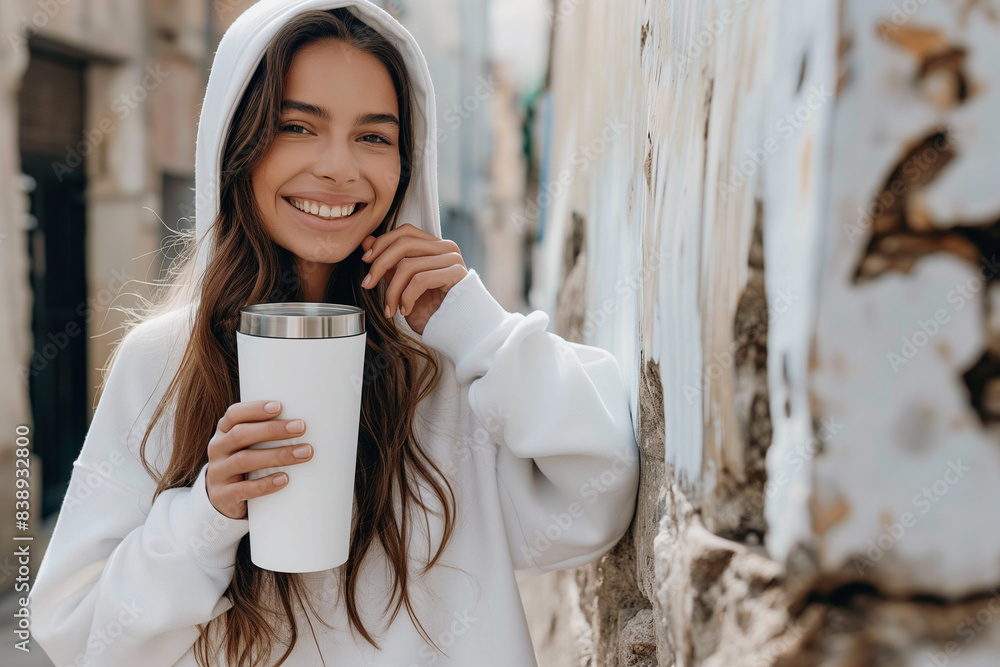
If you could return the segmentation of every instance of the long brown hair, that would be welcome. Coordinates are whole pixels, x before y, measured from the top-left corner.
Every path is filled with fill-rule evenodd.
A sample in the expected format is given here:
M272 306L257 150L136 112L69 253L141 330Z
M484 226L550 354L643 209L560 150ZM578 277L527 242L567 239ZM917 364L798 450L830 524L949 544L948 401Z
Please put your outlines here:
M301 273L290 252L274 243L265 232L252 190L252 170L265 156L275 133L285 74L297 49L317 39L334 39L377 56L389 71L396 89L401 125L399 144L401 171L397 193L375 236L394 228L409 182L414 156L414 111L407 71L401 54L388 40L344 9L307 11L291 19L275 36L240 101L226 139L220 172L220 211L209 232L215 248L200 283L195 266L198 248L193 236L183 232L182 251L167 280L150 303L126 327L182 306L194 305L187 322L191 332L178 369L153 414L140 446L142 464L158 485L153 499L167 489L192 485L207 460L207 445L227 407L239 400L238 367L235 338L239 309L249 304L303 300ZM380 546L393 573L393 588L385 612L396 602L388 627L403 605L425 640L434 645L415 615L408 589L408 548L413 505L443 518L444 530L439 548L422 569L424 574L440 559L455 526L456 494L440 468L420 449L413 430L417 404L434 390L441 376L434 350L408 335L384 316L385 282L370 291L359 287L366 270L359 247L339 263L326 287L325 301L362 306L366 312L367 340L355 489L358 512L347 561L340 569L340 580L350 626L376 648L380 647L362 621L358 609L357 575L370 551ZM288 647L278 664L286 661L299 637L292 606L293 595L302 609L303 596L316 614L300 575L264 570L252 565L247 534L238 546L234 577L225 594L233 607L201 627L195 650L198 663L207 665L211 630L223 634L227 665L261 665L270 659L274 630L270 616L279 614L269 602L277 598L287 621ZM173 449L167 470L160 475L145 461L145 446L157 420L173 416ZM430 508L413 488L416 474L426 480L440 504L440 512ZM121 347L117 346L109 359L109 369Z

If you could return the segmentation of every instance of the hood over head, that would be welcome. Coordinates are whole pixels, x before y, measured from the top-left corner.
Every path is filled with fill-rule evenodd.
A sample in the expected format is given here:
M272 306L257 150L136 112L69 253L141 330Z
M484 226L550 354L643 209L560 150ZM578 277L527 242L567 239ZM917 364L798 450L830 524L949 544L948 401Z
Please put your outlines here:
M302 12L346 7L354 15L387 38L400 52L405 62L412 89L413 161L409 186L398 215L399 224L409 223L439 238L441 234L437 178L436 114L434 91L426 59L412 35L388 13L367 0L260 0L240 15L223 35L213 60L197 129L195 174L196 194L196 233L198 241L197 274L202 276L215 247L210 229L219 212L220 172L224 143L239 102L272 39L285 23Z

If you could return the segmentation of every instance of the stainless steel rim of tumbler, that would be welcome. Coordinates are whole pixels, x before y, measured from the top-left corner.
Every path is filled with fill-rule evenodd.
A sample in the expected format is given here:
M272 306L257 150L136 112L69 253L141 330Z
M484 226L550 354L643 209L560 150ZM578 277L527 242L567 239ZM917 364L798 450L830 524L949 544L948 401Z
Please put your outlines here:
M283 302L251 305L241 308L238 332L247 335L278 338L324 338L341 337L357 335L365 332L365 314L363 309L355 306L336 304L304 302Z

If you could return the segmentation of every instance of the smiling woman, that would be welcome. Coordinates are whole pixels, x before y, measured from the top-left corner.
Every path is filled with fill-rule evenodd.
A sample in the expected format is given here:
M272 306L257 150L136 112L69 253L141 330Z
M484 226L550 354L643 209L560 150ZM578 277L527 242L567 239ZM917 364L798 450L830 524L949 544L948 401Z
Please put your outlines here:
M162 300L137 316L107 365L111 368L65 497L73 500L95 469L127 447L113 479L60 513L30 598L36 639L57 664L212 666L430 664L496 667L536 665L514 572L577 567L612 549L631 522L638 486L638 451L617 360L606 350L567 342L548 331L545 313L507 313L464 262L458 245L440 235L434 92L427 63L413 37L386 12L365 0L259 0L230 26L217 49L199 122L196 150L196 189L209 199L197 207L196 232ZM246 501L296 485L296 467L328 444L280 400L241 401L235 329L243 306L284 301L320 301L361 307L365 313L366 342L349 555L346 564L322 573L286 573L258 568L251 560ZM122 599L144 610L117 642L99 645L89 633L117 623ZM601 479L600 501L583 495L591 479ZM295 443L259 449L252 445L294 438Z
M400 180L399 111L394 84L387 68L376 56L339 40L325 39L306 44L293 57L286 77L276 135L270 148L253 173L254 196L269 238L293 254L302 274L305 301L322 301L336 264L361 245L361 241L379 227L391 207ZM345 216L340 208L358 206Z

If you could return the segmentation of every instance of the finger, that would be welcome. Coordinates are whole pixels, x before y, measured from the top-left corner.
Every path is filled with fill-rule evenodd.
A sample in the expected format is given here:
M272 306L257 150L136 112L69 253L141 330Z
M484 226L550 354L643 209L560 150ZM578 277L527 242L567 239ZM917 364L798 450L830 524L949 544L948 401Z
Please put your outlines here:
M425 272L448 267L461 260L461 257L455 254L449 253L448 254L419 257L409 257L401 261L396 267L396 271L386 291L385 303L390 309L390 313L394 313L396 308L402 303L401 297L411 284L417 282L410 294L417 293L408 303L412 308L412 303L428 288L425 284L426 279L420 277Z
M290 466L307 461L312 457L313 449L311 445L299 443L280 447L263 449L244 449L236 453L224 462L220 471L226 478L239 477L245 474L270 468ZM308 450L305 457L296 456L295 450L303 446Z
M384 235L372 243L367 253L362 257L363 261L370 264L374 264L378 258L384 256L392 248L405 247L414 247L413 244L418 244L417 247L423 247L422 244L428 244L441 243L443 240L432 237L409 234L407 235L398 235L388 238Z
M220 439L210 444L209 449L209 460L222 460L251 445L266 442L279 441L300 436L305 432L305 425L302 419L273 419L265 422L257 422L249 421L236 424Z
M436 289L441 289L446 291L459 282L467 273L467 268L461 263L453 263L447 266L430 270L426 270L414 276L402 293L399 299L399 305L403 310L404 315L409 314L417 301L427 290Z
M437 237L409 223L406 223L396 228L388 231L377 237L371 237L375 239L368 248L362 258L366 262L370 262L389 245L401 238L411 237L431 241L442 240Z
M409 237L397 241L384 249L379 255L374 258L368 274L362 282L362 286L370 289L376 286L389 269L396 266L404 258L411 258L435 255L443 255L454 251L454 242L437 239L431 240Z
M261 421L271 419L280 414L282 405L278 401L264 400L257 401L239 402L231 405L217 424L218 433L226 434L238 423L249 421ZM265 408L268 404L277 404L277 409L272 411Z
M363 239L361 245L367 254L368 249L369 251L375 243L378 237L373 235L369 235Z
M286 473L279 472L253 480L248 480L242 481L229 485L230 502L244 502L248 500L272 493L286 486L288 478Z

